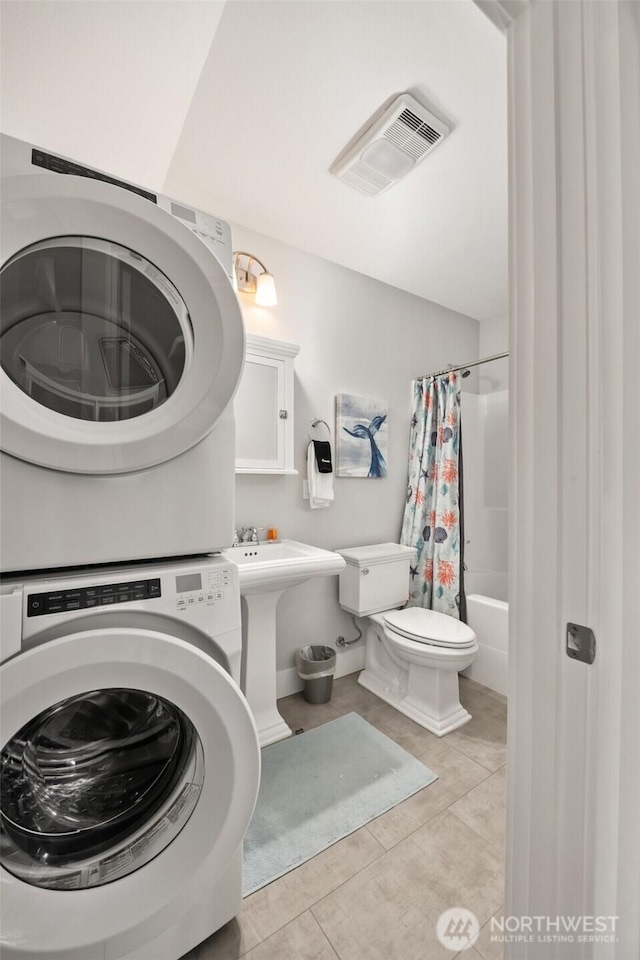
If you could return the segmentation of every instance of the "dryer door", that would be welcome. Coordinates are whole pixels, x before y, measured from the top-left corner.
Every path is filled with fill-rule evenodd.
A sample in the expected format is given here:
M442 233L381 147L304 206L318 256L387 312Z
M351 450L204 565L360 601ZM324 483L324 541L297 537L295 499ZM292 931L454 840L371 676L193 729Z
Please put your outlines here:
M125 934L135 943L138 927L150 941L190 906L198 889L198 875L205 867L210 878L212 862L220 875L243 839L257 796L260 760L256 730L246 702L236 684L220 666L196 648L169 635L142 629L104 628L59 638L20 655L0 667L4 699L2 706L0 870L3 941L9 958L12 944L20 944L14 956L93 957L95 946ZM74 918L73 924L60 923L61 912Z
M28 175L2 180L0 349L2 354L0 380L2 450L17 457L52 469L89 474L121 473L142 469L174 458L201 440L213 427L235 392L245 355L243 323L237 299L222 266L205 245L183 224L148 200L111 185L70 176Z

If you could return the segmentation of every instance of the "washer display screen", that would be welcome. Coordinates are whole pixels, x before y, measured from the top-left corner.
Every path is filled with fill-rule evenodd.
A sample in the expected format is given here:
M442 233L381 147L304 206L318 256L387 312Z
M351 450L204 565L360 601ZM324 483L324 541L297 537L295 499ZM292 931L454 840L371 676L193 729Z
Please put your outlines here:
M176 591L179 593L203 590L202 589L202 577L200 573L180 575L176 577Z

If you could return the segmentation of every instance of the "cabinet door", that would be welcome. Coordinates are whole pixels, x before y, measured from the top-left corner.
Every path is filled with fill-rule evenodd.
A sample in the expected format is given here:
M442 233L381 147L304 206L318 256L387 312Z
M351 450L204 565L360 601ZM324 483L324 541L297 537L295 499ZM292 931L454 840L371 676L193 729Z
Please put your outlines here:
M236 434L236 469L241 470L272 470L285 471L285 429L287 413L285 406L285 364L283 360L248 353L240 386L235 399Z
M294 461L294 376L293 361L299 350L297 345L255 336L248 335L244 369L234 404L236 427L236 473L295 474Z

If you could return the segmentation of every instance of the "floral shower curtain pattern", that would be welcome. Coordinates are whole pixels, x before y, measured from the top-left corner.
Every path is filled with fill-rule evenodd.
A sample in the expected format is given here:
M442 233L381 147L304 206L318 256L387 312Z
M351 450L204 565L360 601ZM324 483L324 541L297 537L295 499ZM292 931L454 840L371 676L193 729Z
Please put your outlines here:
M450 615L458 619L466 619L463 583L463 559L460 390L458 374L452 373L413 382L414 403L410 437L408 490L403 520L401 542L417 549L417 564L411 566L409 606L420 606Z

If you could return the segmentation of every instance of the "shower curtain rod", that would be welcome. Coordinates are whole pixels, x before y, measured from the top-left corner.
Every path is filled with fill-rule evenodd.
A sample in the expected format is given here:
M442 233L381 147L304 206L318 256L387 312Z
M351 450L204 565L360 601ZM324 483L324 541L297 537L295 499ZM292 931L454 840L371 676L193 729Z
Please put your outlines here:
M419 377L418 380L422 380L459 370L465 369L486 363L492 361L501 359L509 356L509 352L506 352L494 355L475 361L465 364L454 366L455 365L450 365L445 369L440 370L430 374Z

